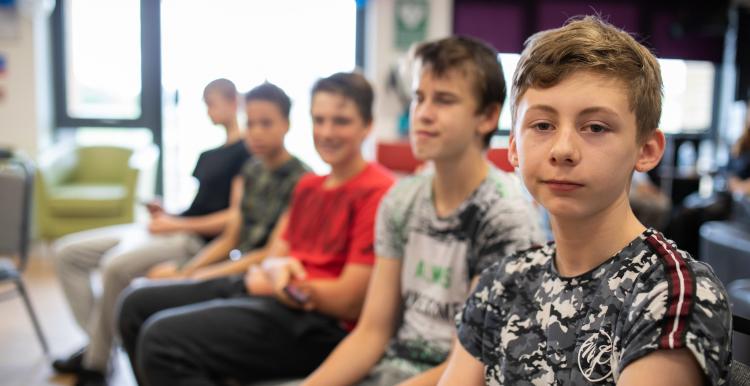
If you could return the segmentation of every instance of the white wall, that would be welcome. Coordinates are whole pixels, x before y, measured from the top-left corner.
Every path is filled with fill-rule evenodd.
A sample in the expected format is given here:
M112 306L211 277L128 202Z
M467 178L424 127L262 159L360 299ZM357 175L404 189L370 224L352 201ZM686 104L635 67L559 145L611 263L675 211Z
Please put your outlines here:
M401 109L400 104L393 93L389 93L386 89L389 70L405 53L396 48L394 32L395 26L394 12L395 6L395 0L368 0L366 14L366 43L365 61L366 75L373 84L375 90L374 123L374 137L379 140L388 140L397 138L397 122ZM430 12L427 31L427 40L449 36L452 32L453 22L453 0L429 0Z
M0 84L4 88L5 96L0 101L0 146L8 146L20 150L33 157L49 143L52 124L52 84L49 66L50 61L49 44L49 28L46 16L23 12L18 15L18 30L16 36L11 38L0 38L0 53L6 58L6 74L0 78Z

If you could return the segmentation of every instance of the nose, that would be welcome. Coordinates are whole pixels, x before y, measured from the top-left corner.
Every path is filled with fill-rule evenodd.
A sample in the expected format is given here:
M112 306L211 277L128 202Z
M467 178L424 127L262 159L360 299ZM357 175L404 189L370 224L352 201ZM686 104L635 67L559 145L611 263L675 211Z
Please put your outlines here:
M435 110L433 104L426 99L422 101L413 100L412 104L413 108L412 115L413 119L423 125L427 125L433 123L435 120Z
M557 165L564 165L573 166L579 164L581 156L578 144L578 132L573 128L566 128L564 127L557 130L550 152L550 162Z
M327 120L323 120L323 121L315 123L314 128L314 132L317 137L322 139L330 136L333 132L333 125Z

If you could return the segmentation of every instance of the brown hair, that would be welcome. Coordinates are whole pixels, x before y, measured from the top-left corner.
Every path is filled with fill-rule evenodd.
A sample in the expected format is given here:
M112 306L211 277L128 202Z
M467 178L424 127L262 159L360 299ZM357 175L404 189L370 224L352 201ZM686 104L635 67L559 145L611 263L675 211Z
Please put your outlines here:
M354 72L339 72L328 77L319 79L314 85L311 92L312 97L319 92L327 92L340 95L353 101L358 109L360 115L366 124L371 123L373 119L372 112L372 106L374 98L374 92L368 80L361 74Z
M276 105L284 117L288 120L292 103L288 95L280 88L274 84L267 81L262 84L252 89L245 94L245 104L256 100L260 100L270 102Z
M472 74L473 89L478 102L478 108L477 113L484 113L493 105L502 105L506 96L506 87L501 64L499 63L496 50L480 40L461 36L453 36L425 43L417 47L414 56L418 64L429 69L437 77L442 76L451 70L463 70L465 74ZM484 138L484 146L487 147L497 128L488 134Z
M203 97L205 101L208 94L213 91L218 92L221 96L230 101L236 101L237 95L238 95L236 87L234 83L227 79L223 78L219 78L208 83L205 87L203 93Z
M533 35L527 40L513 78L511 111L514 129L517 121L517 109L520 98L529 88L546 88L553 87L570 75L578 71L591 71L618 79L625 84L629 104L636 117L637 130L636 139L640 142L658 127L661 112L662 82L659 64L653 54L626 32L604 21L595 15L570 19L563 27L539 32Z

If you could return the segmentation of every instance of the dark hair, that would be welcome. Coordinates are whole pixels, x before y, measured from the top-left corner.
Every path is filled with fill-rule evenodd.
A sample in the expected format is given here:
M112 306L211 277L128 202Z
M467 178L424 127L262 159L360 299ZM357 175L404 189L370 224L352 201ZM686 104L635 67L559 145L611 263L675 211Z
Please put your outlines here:
M279 87L267 81L262 84L252 89L245 94L245 104L255 100L261 100L270 102L276 104L283 116L288 120L291 107L291 101L288 95Z
M631 109L635 115L637 126L636 138L639 142L644 139L658 127L662 104L662 81L659 63L653 54L626 32L610 24L596 16L586 16L571 19L562 27L539 32L531 36L526 42L513 78L511 113L515 128L517 109L521 97L530 88L547 88L555 86L572 74L579 71L590 71L620 80L625 87L625 91Z
M352 72L339 72L328 77L319 79L314 85L311 92L312 96L320 92L326 92L338 94L352 100L358 109L361 116L365 123L369 124L373 121L372 111L372 107L374 96L373 90L370 84L364 76L358 73Z
M496 50L480 40L462 36L452 36L434 41L423 43L416 48L415 57L417 64L429 69L435 76L440 77L452 70L461 70L465 76L471 76L472 87L478 102L478 108L477 113L484 113L495 104L501 107L506 97L506 87L501 64L499 63ZM497 128L488 134L484 137L484 146L487 147Z
M219 78L208 83L205 87L203 93L204 101L210 92L214 91L218 92L221 96L230 101L236 101L237 95L237 90L235 84L231 81L227 79L223 78Z

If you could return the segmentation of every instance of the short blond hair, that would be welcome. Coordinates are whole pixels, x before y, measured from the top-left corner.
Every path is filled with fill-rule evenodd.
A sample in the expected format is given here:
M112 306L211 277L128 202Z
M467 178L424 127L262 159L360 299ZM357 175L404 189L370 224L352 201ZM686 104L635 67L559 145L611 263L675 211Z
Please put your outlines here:
M661 112L662 98L662 80L658 61L650 51L626 32L604 21L596 16L586 16L571 19L561 28L547 30L536 33L527 40L513 78L511 94L511 111L514 129L517 121L517 110L520 97L530 88L548 88L556 85L572 74L579 71L590 71L621 80L625 86L630 107L636 116L637 131L636 138L639 142L643 140L658 127Z

